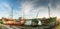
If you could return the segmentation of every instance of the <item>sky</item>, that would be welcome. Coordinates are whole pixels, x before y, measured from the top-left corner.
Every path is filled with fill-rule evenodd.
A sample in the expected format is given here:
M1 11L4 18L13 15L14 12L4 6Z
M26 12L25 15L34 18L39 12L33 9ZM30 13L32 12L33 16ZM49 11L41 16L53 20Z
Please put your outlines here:
M14 19L18 19L19 17L23 17L24 16L24 18L36 18L37 13L38 13L38 17L37 18L42 18L42 17L45 17L48 18L48 5L50 9L50 16L53 17L57 16L58 18L60 18L60 0L0 0L0 18L2 18L2 17L11 18L11 16L13 16ZM12 15L12 10L13 10L13 15ZM39 12L39 13L38 12Z

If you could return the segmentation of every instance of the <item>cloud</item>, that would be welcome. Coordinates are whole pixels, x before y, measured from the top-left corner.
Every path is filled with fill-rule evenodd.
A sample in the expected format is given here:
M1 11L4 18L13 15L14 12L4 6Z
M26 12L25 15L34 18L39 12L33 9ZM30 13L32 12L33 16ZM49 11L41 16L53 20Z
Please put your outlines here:
M60 10L60 4L55 5L57 6L56 9L56 10Z
M13 13L13 19L19 19L17 18L22 17L22 11L18 10L14 10Z
M29 14L29 11L32 10L33 5L30 1L30 4L27 0L27 2L22 3L22 9L24 12L24 14Z
M39 12L38 18L40 18L40 17L48 17L48 6L41 6L41 5L39 5L40 3L39 0L24 0L21 2L21 6L19 8L21 8L20 11L17 10L16 11L14 10L14 18L18 18L20 16L26 15L24 16L25 18L35 18L37 14L38 11L41 11ZM52 8L53 6L51 6L53 4L52 0L50 1L49 5L51 9L51 16L56 16L56 14L55 14L55 9L54 8ZM41 4L44 3L44 0L42 0L43 2L41 2ZM38 4L37 3L38 3ZM47 4L48 5L48 4ZM39 5L39 6L38 6ZM23 14L24 13L24 14Z
M8 17L6 18L10 17L9 14L10 16L11 9L10 5L7 3L1 3L0 6L0 18L3 17Z
M60 17L60 12L59 14L60 10L60 4L56 4L56 9L55 14L59 19Z
M39 7L36 9L40 12L39 13L37 18L47 17L48 19L48 7L45 7L41 6L43 7Z
M29 14L30 11L34 9L35 9L35 5L37 5L37 2L40 0L24 0L24 2L23 0L21 4L22 6L22 10L23 10L25 14Z
M31 18L35 18L37 14L38 11L40 11L41 15L39 14L41 16L43 13L45 14L46 11L46 14L48 14L48 7L47 6L38 6L38 7L35 7L36 5L39 5L37 3L39 0L33 0L31 1L31 0L25 0L24 2L21 3L22 6L22 10L23 11L26 18L30 18L31 17ZM46 16L44 15L44 16ZM48 15L47 16L48 16Z

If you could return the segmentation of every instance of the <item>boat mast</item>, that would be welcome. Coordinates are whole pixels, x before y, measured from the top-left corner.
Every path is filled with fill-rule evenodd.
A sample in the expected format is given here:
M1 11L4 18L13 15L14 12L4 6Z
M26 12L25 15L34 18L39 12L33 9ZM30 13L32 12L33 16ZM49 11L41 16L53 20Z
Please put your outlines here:
M13 8L11 7L12 8L11 11L10 18L13 18Z
M36 17L37 19L39 12L38 10Z
M25 17L24 19L25 15L24 11L23 9L22 14L21 20L24 20L25 22Z
M48 5L48 16L50 19L50 7Z
M52 1L49 1L48 6L48 16L50 19L50 9L51 3L50 2Z

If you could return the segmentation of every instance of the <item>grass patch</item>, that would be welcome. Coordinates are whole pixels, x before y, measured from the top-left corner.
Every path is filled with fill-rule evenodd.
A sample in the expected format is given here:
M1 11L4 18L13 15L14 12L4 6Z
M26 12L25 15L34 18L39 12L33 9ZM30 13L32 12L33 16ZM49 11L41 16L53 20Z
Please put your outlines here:
M57 25L56 29L60 29L60 24L58 25Z

